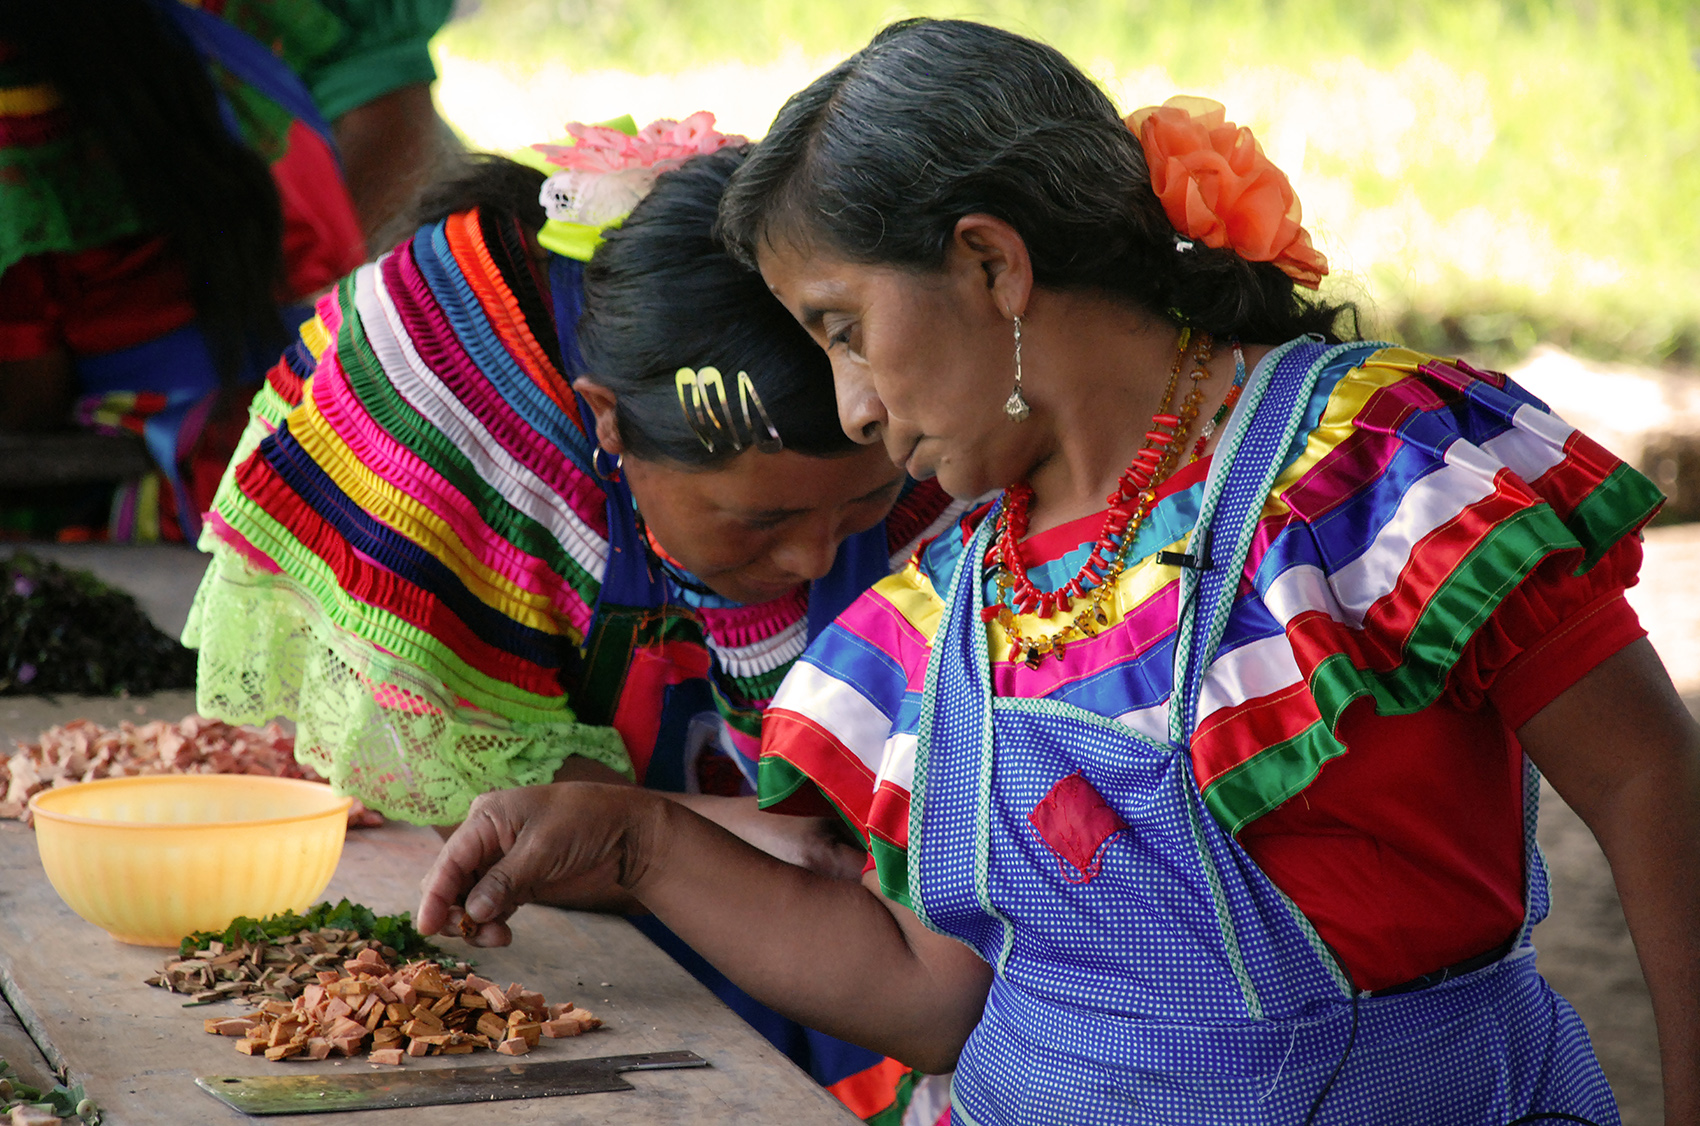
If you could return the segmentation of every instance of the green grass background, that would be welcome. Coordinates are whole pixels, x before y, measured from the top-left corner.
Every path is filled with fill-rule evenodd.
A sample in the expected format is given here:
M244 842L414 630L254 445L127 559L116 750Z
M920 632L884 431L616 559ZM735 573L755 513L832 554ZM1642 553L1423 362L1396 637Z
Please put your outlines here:
M1598 358L1689 367L1700 365L1700 1L1686 0L1196 0L1192 2L1011 0L906 5L856 0L483 0L480 9L446 29L441 43L454 54L523 69L547 63L658 74L735 60L758 66L792 50L824 59L852 51L890 19L913 14L974 17L1050 41L1101 79L1126 110L1180 91L1219 96L1233 119L1253 126L1274 154L1293 153L1307 220L1338 269L1329 286L1362 302L1374 331L1424 346L1510 360L1543 340ZM1294 107L1304 107L1313 126L1297 148L1281 134Z

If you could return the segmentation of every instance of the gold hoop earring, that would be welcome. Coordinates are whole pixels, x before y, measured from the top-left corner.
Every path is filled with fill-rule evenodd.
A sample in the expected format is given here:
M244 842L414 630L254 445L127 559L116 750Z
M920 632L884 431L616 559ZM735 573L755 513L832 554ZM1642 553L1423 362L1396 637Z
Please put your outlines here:
M1015 379L1013 389L1004 405L1004 412L1013 421L1017 423L1023 422L1030 416L1030 408L1023 395L1022 384L1023 375L1021 353L1021 319L1018 315L1013 317Z
M601 460L611 456L599 445L593 449L592 464L593 474L602 481L613 482L619 480L623 462L623 455L612 455L610 469L604 471Z

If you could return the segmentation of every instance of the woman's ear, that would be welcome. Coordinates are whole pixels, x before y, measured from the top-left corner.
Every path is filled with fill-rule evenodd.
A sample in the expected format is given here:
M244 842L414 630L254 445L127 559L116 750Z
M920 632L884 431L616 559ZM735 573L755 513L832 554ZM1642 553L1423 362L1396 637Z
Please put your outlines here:
M571 386L583 399L590 408L595 418L595 434L598 443L607 453L618 456L624 452L618 425L616 409L616 396L612 391L594 381L591 377L585 376L575 380Z
M1000 316L1006 319L1025 315L1033 284L1032 262L1024 240L1010 223L989 214L975 213L964 216L957 222L947 259L952 268L977 272Z

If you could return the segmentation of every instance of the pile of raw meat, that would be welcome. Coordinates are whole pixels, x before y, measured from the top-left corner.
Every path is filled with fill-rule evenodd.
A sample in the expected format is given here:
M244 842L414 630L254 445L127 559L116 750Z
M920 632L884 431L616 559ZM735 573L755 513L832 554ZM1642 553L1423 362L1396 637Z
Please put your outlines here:
M18 745L17 751L0 762L0 817L29 821L28 800L39 790L102 778L162 774L246 774L323 781L316 774L299 765L293 757L294 739L274 723L260 729L191 716L174 723L155 721L139 725L127 722L110 729L85 719L50 728L35 743ZM348 813L351 828L381 825L384 819L356 801Z
M544 1037L573 1037L603 1025L600 1019L568 1002L549 1006L541 994L511 983L506 990L472 973L454 979L435 962L419 961L394 969L377 949L368 947L336 969L326 969L292 1001L267 1000L250 1016L205 1019L207 1033L237 1037L236 1050L276 1061L294 1058L319 1061L332 1055L355 1056L364 1052L373 1064L401 1065L406 1057L467 1054L483 1048L507 1055L524 1055Z

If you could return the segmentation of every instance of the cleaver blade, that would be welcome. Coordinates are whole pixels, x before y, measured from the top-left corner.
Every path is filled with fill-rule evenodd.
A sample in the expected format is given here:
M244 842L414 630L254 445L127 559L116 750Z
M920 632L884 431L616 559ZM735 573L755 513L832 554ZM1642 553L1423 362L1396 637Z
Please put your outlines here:
M533 1063L378 1072L348 1075L319 1073L284 1076L207 1076L195 1078L197 1086L244 1114L259 1116L412 1107L633 1090L621 1072L710 1066L707 1060L687 1050Z

